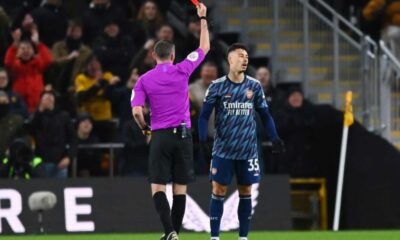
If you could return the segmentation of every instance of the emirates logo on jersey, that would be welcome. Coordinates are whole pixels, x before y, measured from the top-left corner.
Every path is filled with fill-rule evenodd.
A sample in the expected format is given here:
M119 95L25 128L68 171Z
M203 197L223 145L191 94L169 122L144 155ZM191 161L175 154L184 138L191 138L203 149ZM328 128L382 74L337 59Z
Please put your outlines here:
M254 94L252 90L250 89L249 88L246 92L247 97L249 100L252 99Z

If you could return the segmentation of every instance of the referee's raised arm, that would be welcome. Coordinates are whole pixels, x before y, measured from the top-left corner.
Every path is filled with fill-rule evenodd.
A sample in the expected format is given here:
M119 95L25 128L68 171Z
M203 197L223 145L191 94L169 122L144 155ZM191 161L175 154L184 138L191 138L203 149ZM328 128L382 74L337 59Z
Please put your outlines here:
M200 3L197 7L197 13L199 17L201 22L200 41L199 48L203 50L204 54L206 54L209 52L210 48L210 42L208 26L206 14L207 14L207 10L206 6L202 3Z

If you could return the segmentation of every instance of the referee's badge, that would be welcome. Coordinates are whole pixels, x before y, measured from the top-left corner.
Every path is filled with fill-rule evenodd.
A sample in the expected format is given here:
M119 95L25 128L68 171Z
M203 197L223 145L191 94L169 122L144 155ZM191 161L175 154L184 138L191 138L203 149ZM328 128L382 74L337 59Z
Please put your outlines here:
M196 62L194 61L198 60L199 56L198 52L195 51L191 53L187 56L187 59L193 62Z
M250 89L249 88L246 92L247 97L249 100L252 99L253 95L254 95L252 90Z

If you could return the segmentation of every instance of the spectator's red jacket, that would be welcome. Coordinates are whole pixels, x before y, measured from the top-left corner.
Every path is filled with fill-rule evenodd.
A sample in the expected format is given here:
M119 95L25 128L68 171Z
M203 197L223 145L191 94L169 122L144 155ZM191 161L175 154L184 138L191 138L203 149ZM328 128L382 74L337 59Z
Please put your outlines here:
M14 44L9 47L6 54L5 61L5 66L10 70L13 77L13 82L12 87L14 91L21 95L28 107L29 112L34 111L38 105L40 99L40 95L44 88L43 73L52 61L52 57L49 49L43 44L39 43L37 47L37 54L30 61L26 62L22 62L17 56L17 52L18 48Z

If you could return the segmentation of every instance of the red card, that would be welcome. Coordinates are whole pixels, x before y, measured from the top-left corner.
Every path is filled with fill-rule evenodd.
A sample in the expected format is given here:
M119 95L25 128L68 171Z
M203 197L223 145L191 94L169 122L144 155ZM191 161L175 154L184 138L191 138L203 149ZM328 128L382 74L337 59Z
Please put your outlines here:
M200 4L198 0L191 0L194 5L196 6L200 5Z

